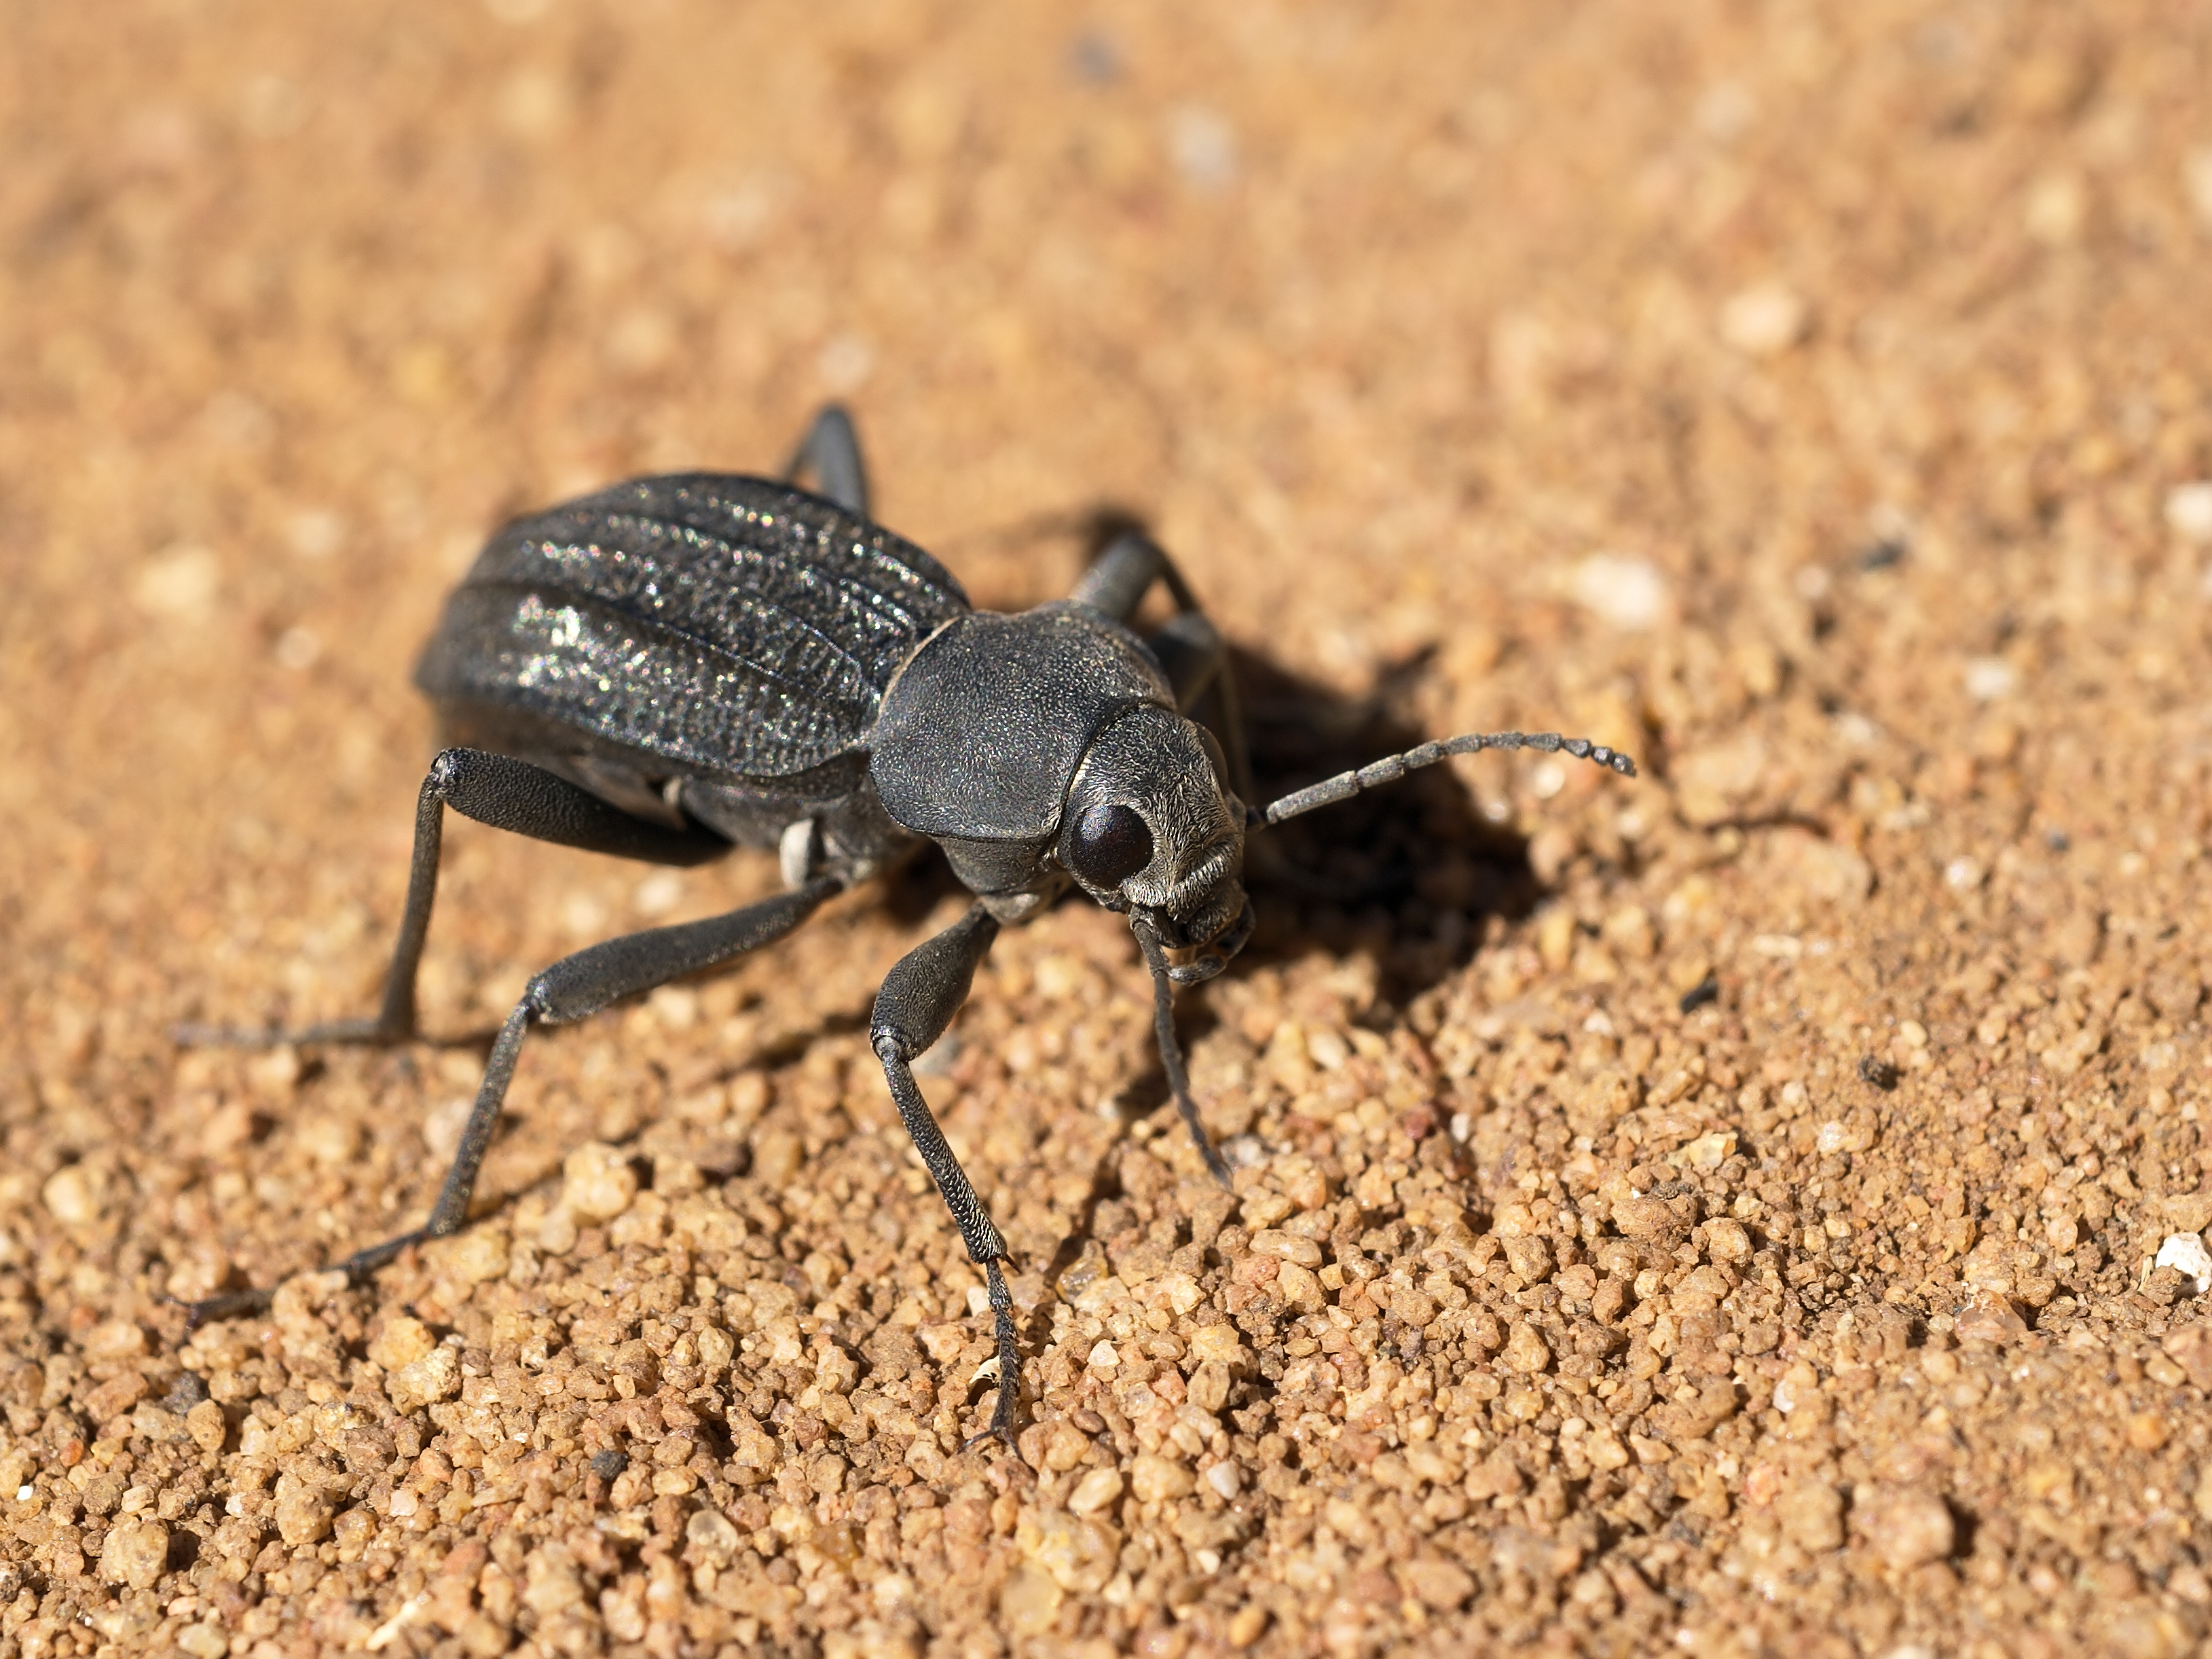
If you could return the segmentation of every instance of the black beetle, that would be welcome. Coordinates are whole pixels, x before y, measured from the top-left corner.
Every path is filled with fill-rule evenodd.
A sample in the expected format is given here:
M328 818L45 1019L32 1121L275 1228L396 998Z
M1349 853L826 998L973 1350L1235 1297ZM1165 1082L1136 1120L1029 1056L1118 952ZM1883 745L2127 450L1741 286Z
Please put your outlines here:
M1165 553L1134 530L1109 544L1067 599L1012 616L974 611L957 580L927 553L868 520L864 465L850 418L836 406L819 414L781 480L696 472L640 479L508 524L492 538L451 599L415 674L455 744L437 757L420 792L409 895L380 1014L289 1033L183 1032L188 1040L400 1043L416 1034L415 984L434 896L444 809L544 841L666 864L696 864L738 844L779 849L787 891L722 916L632 933L580 951L536 975L498 1035L450 1170L426 1224L338 1264L358 1278L416 1243L459 1230L527 1030L574 1019L781 938L828 899L934 841L976 900L959 921L898 962L874 1000L870 1036L902 1116L988 1283L998 1351L998 1394L988 1434L1011 1437L1019 1364L1002 1238L941 1134L910 1069L954 1018L1000 927L1031 917L1073 884L1128 921L1153 981L1156 1036L1167 1080L1201 1155L1224 1184L1228 1170L1202 1129L1173 1030L1171 988L1217 975L1249 939L1254 916L1241 881L1246 832L1341 799L1451 755L1492 747L1562 750L1634 775L1626 756L1558 735L1478 734L1428 744L1253 810L1226 649ZM1155 583L1164 585L1176 614L1147 639L1128 625ZM251 1310L268 1294L247 1291L197 1304L196 1318Z

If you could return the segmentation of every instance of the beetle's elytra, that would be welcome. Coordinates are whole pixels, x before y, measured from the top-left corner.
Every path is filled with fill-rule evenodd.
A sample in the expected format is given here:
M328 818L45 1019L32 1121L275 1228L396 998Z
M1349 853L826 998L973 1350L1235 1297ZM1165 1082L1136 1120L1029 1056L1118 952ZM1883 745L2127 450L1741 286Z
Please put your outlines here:
M1109 544L1068 599L1012 616L978 611L933 557L869 520L861 453L848 416L833 407L818 416L782 480L701 473L639 479L511 523L495 535L451 599L416 673L449 734L420 793L409 894L380 1012L374 1018L270 1034L197 1033L234 1041L398 1043L416 1035L415 983L434 896L444 810L545 841L662 863L696 863L736 844L778 848L787 891L720 917L628 934L574 953L538 974L501 1030L452 1167L426 1224L339 1264L358 1276L461 1224L525 1036L534 1024L570 1021L781 939L829 898L933 842L976 899L960 921L896 964L874 1001L870 1036L899 1110L988 1285L999 1353L998 1393L988 1433L1011 1438L1021 1376L1002 1238L938 1128L910 1066L948 1027L1000 927L1028 919L1073 886L1127 919L1153 981L1157 1043L1178 1107L1210 1169L1227 1177L1200 1123L1173 1030L1171 988L1218 974L1249 937L1253 915L1241 881L1245 835L1456 754L1493 746L1562 750L1634 775L1625 755L1558 735L1474 734L1428 744L1253 810L1225 647L1165 554L1139 532ZM1156 582L1167 588L1176 614L1147 638L1129 625ZM199 1304L198 1317L245 1310L266 1299L252 1291Z

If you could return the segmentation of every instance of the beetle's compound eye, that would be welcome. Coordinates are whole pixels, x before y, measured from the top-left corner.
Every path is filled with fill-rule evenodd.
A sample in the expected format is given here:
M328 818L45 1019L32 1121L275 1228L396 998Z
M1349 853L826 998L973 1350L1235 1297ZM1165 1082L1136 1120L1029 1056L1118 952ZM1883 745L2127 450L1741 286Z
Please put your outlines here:
M1131 807L1116 802L1092 806L1075 823L1065 858L1069 868L1089 884L1103 889L1115 888L1151 862L1154 852L1152 835L1143 818Z

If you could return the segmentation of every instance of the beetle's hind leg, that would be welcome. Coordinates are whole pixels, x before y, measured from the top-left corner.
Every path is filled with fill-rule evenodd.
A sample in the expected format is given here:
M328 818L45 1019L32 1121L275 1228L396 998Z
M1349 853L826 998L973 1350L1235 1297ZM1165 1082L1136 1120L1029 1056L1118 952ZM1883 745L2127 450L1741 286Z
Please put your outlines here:
M847 409L835 403L824 405L816 416L784 471L786 480L795 480L802 474L811 473L817 493L856 516L869 517L869 491L861 447L854 421Z
M876 999L871 1018L871 1040L905 1126L956 1222L972 1261L983 1269L993 1313L998 1368L997 1396L989 1427L971 1444L996 1436L1012 1448L1020 1382L1019 1353L1012 1299L1000 1265L1009 1256L1006 1243L948 1145L913 1075L911 1063L934 1043L949 1025L969 992L975 973L995 938L1000 924L978 902L958 922L908 954L894 967Z
M273 1046L281 1043L392 1045L411 1040L417 1033L416 984L438 881L444 812L448 807L481 823L547 842L659 863L684 865L702 862L727 850L727 841L703 829L672 829L633 817L562 777L527 762L484 750L454 746L437 756L419 793L408 894L380 1009L374 1017L325 1023L293 1030L242 1030L189 1024L176 1028L174 1037L185 1045Z
M335 1265L356 1280L385 1265L412 1244L451 1235L465 1223L479 1170L498 1121L524 1039L535 1024L580 1021L621 1000L723 963L786 936L846 884L842 877L825 874L798 888L722 915L618 937L567 957L535 976L499 1033L453 1159L430 1214L422 1227L358 1252ZM270 1291L229 1292L192 1305L193 1321L253 1311L267 1304Z

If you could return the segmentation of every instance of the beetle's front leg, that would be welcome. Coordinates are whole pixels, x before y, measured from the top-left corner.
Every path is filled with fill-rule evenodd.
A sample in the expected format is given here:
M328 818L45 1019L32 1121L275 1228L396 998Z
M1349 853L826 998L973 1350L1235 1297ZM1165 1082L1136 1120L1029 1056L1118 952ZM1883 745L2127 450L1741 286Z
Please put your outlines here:
M437 756L419 792L408 895L380 1012L373 1018L323 1023L297 1030L236 1030L185 1024L174 1032L181 1043L250 1046L342 1043L396 1044L416 1034L416 981L436 892L445 808L482 823L544 841L664 864L695 864L726 852L728 842L704 830L672 830L631 816L563 778L526 762L485 750L454 746Z
M960 1166L913 1077L911 1063L941 1037L969 993L975 972L994 940L1000 923L979 902L952 927L912 951L895 966L873 1003L870 1037L908 1131L955 1220L972 1261L984 1270L994 1316L999 1367L998 1394L990 1426L978 1440L995 1436L1013 1445L1013 1421L1019 1395L1019 1358L1011 1297L1000 1264L1009 1255L1005 1241Z

